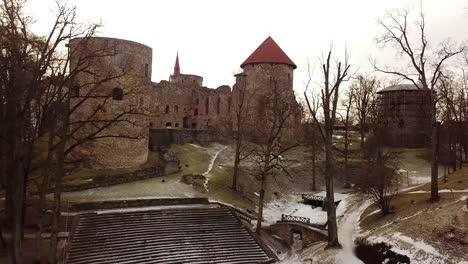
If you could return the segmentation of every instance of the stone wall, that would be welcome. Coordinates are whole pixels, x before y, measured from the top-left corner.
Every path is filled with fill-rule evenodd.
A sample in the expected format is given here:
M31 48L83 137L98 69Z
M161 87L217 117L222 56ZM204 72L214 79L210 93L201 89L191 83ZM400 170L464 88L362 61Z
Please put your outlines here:
M144 169L129 173L124 173L116 175L108 176L99 176L95 177L90 181L79 185L73 186L64 186L63 189L64 192L71 192L91 189L109 186L130 182L143 180L147 179L166 175L164 166L159 166L157 167Z
M431 119L430 114L431 110L430 99L424 91L418 90L402 90L398 91L394 91L382 92L379 96L379 104L383 117L380 119L384 128L384 136L386 144L393 147L407 147L411 148L428 146L430 144L431 128Z
M301 223L283 223L279 222L274 224L270 226L271 233L281 238L285 242L289 245L293 245L294 241L293 238L293 234L297 233L301 234L302 238L302 244L303 248L304 248L313 243L321 241L327 241L326 229L322 230L317 228L313 228Z
M159 113L151 118L150 124L150 128L164 128L168 127L177 128L203 129L216 128L223 126L228 126L232 123L231 116L231 90L229 86L221 86L215 89L199 86L197 82L187 84L183 84L179 82L172 82L163 81L153 85L151 93L151 98L159 107Z
M70 41L70 53L71 59L70 66L71 72L77 72L72 81L71 90L72 97L71 104L72 113L71 118L73 137L76 141L70 144L78 143L84 141L71 155L72 159L81 160L84 167L94 169L136 167L146 162L148 153L148 121L146 116L154 112L153 105L144 94L151 84L152 49L142 44L130 41L110 38L93 37L84 39L79 37ZM91 140L87 140L90 136Z
M216 136L214 132L209 130L197 129L178 129L164 128L162 129L150 129L150 133L149 146L150 150L156 151L158 147L164 147L173 144L195 143L205 144L216 140Z
M248 131L249 134L254 135L259 134L269 126L269 122L266 116L272 116L274 101L276 97L281 102L277 105L282 105L284 109L290 111L290 115L286 123L283 131L284 135L293 135L298 125L301 121L301 114L299 105L296 100L293 88L293 75L294 67L286 64L268 63L252 64L244 65L242 73L236 75L236 83L233 88L233 103L234 107L232 121L237 122L235 114L239 111L238 108L243 93L244 100L243 104L244 112L244 126ZM233 126L236 127L236 122Z

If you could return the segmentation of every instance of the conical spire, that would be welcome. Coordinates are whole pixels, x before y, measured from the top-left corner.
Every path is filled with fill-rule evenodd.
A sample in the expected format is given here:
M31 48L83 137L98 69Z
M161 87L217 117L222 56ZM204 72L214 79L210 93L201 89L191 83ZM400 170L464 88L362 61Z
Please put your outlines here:
M180 75L180 68L179 63L178 50L177 52L176 59L175 63L173 76L176 77Z

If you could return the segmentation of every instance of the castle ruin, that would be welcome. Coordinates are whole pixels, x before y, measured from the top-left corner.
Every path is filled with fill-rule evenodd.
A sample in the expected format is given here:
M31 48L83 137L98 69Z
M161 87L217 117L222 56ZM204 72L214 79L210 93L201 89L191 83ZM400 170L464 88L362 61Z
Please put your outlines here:
M110 95L110 103L100 106L98 101L89 100L73 118L77 123L82 116L96 111L98 115L112 115L124 111L128 112L127 122L117 122L100 132L96 138L80 147L77 155L84 155L92 168L110 168L138 166L146 161L148 152L149 129L197 129L216 130L222 128L232 129L234 120L234 108L238 101L236 97L241 81L252 97L254 106L269 96L272 79L281 89L281 96L299 109L293 90L293 71L297 67L272 38L268 37L241 65L243 72L236 75L236 83L231 92L231 87L222 85L214 89L203 86L203 77L197 75L181 73L178 53L173 72L167 81L151 82L152 48L132 41L111 38L93 37L88 39L75 39L71 41L71 70L79 66L82 56L105 51L110 53L84 60L89 68L75 77L72 90L75 95L75 101L79 101L79 97L91 91L96 94ZM253 106L249 120L259 123L266 117ZM289 123L300 122L299 112L295 112L294 120ZM80 129L86 132L94 127L84 125ZM110 134L122 136L116 138ZM98 82L99 78L107 81Z

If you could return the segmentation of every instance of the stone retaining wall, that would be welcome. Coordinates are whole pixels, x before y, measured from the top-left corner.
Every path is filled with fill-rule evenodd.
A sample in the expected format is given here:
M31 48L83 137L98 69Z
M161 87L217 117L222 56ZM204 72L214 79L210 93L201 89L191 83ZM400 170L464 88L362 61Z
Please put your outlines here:
M100 176L94 177L91 181L75 186L64 186L63 189L64 192L70 192L79 191L96 188L103 187L125 183L130 182L148 179L165 175L165 166L159 166L157 167L144 169L129 173L125 173L109 176Z
M155 151L159 147L163 147L172 144L196 143L205 144L216 140L216 138L213 131L202 129L182 129L166 128L161 129L150 129L150 133L149 146L150 150Z

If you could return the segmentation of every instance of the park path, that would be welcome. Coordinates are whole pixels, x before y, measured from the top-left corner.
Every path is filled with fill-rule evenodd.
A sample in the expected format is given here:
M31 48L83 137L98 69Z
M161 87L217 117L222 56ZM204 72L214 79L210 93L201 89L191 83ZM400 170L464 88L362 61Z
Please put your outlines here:
M218 156L221 152L227 148L227 146L224 146L224 147L216 152L213 156L208 167L207 171L206 171L201 175L205 176L205 181L204 186L206 191L209 192L208 186L210 177L209 176L210 173L213 168L213 167Z

